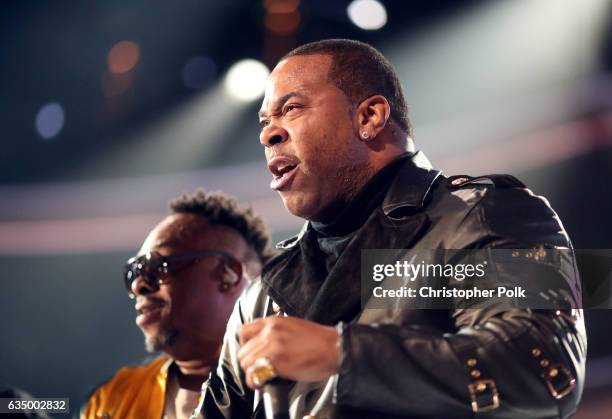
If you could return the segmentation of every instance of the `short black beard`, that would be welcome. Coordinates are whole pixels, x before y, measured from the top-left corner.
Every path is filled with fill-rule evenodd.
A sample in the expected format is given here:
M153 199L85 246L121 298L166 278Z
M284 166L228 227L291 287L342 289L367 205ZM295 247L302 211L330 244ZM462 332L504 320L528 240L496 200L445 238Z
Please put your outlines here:
M163 328L155 337L151 339L145 337L145 347L147 351L151 353L164 350L172 346L175 342L178 335L178 331L173 328Z
M375 173L375 171L369 162L354 163L347 164L338 168L327 180L336 185L337 190L335 198L326 208L317 215L317 218L306 218L310 220L325 223L332 222L338 214L359 192Z
M339 182L344 192L343 204L345 205L355 197L363 187L374 175L375 171L369 162L362 162L360 163L347 165L338 170L339 176Z

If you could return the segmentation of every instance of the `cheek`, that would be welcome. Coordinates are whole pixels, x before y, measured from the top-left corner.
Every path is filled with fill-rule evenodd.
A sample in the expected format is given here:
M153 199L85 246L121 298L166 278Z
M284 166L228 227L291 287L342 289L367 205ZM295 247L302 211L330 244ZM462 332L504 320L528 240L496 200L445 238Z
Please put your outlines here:
M172 297L172 305L173 319L191 324L201 324L215 317L215 314L222 300L222 297L218 289L218 282L208 278L199 277L195 278L191 281L184 281L185 286L176 291Z
M307 168L316 167L320 160L327 157L329 153L329 148L333 142L333 133L326 129L322 129L318 126L309 122L305 122L290 131L291 140L290 144L296 154L302 162L306 164Z
M350 118L344 109L341 115L333 110L323 109L319 112L313 112L288 124L286 128L291 139L287 151L295 153L302 163L301 171L310 176L324 176L327 171L342 165L347 156L352 135L352 127Z
M318 137L316 142L313 141L307 151L308 159L308 164L305 170L307 174L314 177L323 178L323 179L336 174L337 168L342 167L349 156L349 150L346 141L346 135L339 132L324 132ZM318 186L324 186L324 183L320 185Z
M186 330L191 330L206 334L210 337L221 339L223 336L229 316L234 305L229 303L218 293L213 295L203 296L199 298L193 295L194 303L181 312L181 320L180 324Z

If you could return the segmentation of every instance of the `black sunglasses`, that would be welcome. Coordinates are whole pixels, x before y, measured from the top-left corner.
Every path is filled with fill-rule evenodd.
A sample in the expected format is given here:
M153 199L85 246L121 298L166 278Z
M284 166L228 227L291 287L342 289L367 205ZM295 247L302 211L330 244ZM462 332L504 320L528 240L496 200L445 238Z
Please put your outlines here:
M141 276L149 287L156 289L162 284L166 282L169 274L185 268L190 264L199 259L212 256L221 257L233 263L236 259L232 256L224 251L206 251L190 252L185 254L168 256L163 256L156 252L151 252L130 258L126 263L124 270L124 282L130 298L134 298L135 296L132 291L132 284L137 277Z

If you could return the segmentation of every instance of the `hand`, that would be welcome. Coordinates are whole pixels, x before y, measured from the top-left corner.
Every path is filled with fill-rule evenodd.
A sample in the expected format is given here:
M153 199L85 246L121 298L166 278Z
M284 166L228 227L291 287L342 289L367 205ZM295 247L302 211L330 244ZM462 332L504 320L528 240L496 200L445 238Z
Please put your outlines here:
M315 382L325 380L337 372L340 353L339 342L339 337L335 328L292 317L270 317L258 319L241 327L239 334L241 348L238 352L238 359L246 375L247 385L254 390L256 387L253 381L252 366L256 359L267 356L279 377L297 381Z

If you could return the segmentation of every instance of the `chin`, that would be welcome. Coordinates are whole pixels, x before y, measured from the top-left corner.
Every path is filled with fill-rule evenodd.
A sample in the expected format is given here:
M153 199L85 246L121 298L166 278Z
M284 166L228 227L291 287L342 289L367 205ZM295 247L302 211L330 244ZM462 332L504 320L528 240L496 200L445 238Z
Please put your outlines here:
M290 192L285 194L281 195L284 205L288 212L297 217L305 219L309 219L310 211L310 205L305 204L308 200L303 194L292 192Z
M145 334L145 347L147 351L151 353L159 351L166 351L175 343L178 333L177 329L170 328L165 329L161 329L156 333L149 334Z
M294 196L284 196L282 197L284 205L288 212L297 217L310 221L320 221L322 217L321 216L321 205L315 205L321 200L317 197L313 196L309 196L305 194L291 194Z

